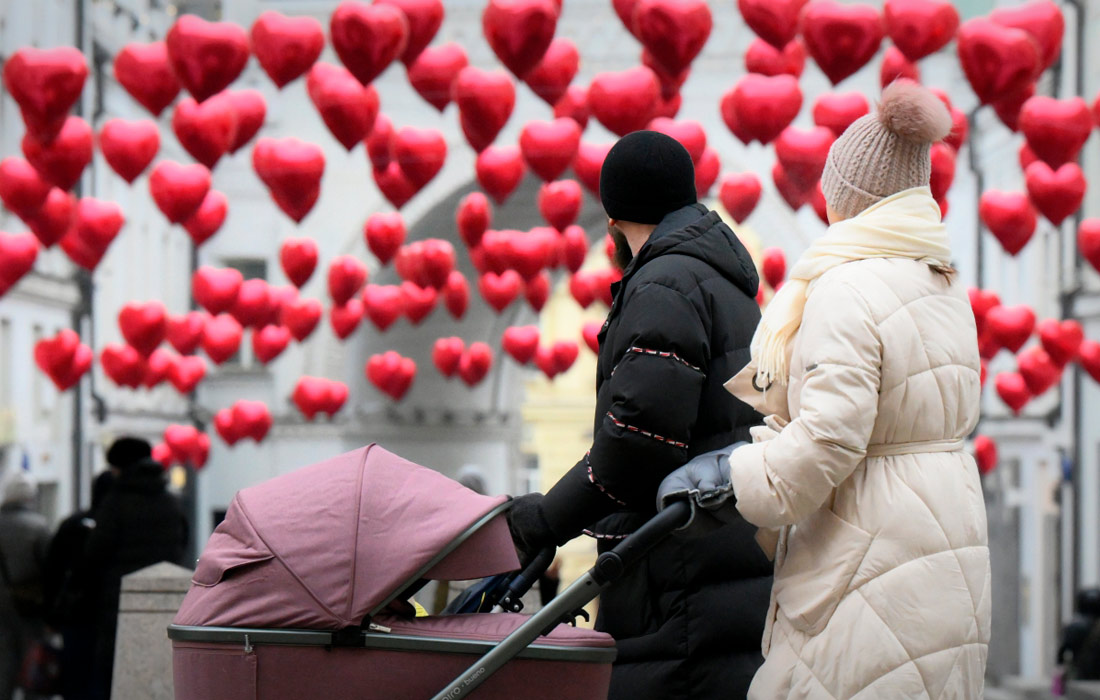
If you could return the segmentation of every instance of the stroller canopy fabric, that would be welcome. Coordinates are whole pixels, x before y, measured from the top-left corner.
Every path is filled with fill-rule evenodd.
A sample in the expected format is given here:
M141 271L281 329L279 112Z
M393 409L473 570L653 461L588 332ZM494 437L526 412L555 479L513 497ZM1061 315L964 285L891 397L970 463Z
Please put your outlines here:
M407 461L373 444L237 492L224 520L215 530L198 562L191 587L174 621L181 625L322 629L338 629L358 625L457 537L507 499L482 496L432 470ZM425 577L464 580L515 570L519 565L504 516L500 514L430 570Z

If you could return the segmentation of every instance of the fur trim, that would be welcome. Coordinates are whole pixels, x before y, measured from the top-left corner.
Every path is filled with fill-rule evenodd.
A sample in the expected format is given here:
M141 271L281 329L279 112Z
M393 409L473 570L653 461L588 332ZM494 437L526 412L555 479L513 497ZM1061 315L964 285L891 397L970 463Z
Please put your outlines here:
M942 101L927 89L917 83L904 79L893 82L884 89L878 109L878 119L886 129L908 141L923 143L929 143L941 140L949 134L952 124L950 113Z

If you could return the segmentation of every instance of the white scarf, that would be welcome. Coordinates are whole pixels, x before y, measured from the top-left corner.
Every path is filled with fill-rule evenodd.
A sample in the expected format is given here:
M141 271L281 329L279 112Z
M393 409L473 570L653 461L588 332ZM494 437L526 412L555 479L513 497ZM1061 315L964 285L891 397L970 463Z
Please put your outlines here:
M756 380L762 388L776 382L786 386L789 376L788 345L800 326L811 282L832 268L847 262L873 258L903 258L919 260L946 267L950 265L950 246L939 208L927 186L904 190L877 203L850 219L835 223L806 250L792 269L788 279L767 306L751 343L752 362L756 367Z

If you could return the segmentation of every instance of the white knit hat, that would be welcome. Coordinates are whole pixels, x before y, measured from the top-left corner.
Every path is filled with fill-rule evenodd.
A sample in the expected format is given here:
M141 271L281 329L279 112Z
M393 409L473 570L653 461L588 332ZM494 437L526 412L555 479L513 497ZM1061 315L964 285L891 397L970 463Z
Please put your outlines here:
M21 469L12 473L4 482L3 490L2 505L15 504L23 504L33 502L37 495L37 482L28 474Z
M898 80L885 88L876 114L864 116L853 123L833 144L828 155L821 182L823 193L829 206L844 219L851 218L877 202L904 190L929 185L931 172L930 151L931 144L947 136L952 126L951 116L944 103L927 89L912 81Z

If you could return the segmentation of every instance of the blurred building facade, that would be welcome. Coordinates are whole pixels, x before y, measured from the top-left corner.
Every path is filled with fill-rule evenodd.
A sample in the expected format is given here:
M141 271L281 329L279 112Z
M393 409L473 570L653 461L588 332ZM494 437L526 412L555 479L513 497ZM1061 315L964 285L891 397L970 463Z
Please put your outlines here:
M402 210L412 240L436 236L453 242L473 293L467 316L457 323L440 307L416 329L403 320L382 334L367 322L347 341L338 341L325 318L311 338L264 366L251 357L247 333L238 357L211 371L192 401L165 385L152 391L118 389L96 367L77 389L59 394L35 367L30 349L36 340L77 324L83 339L97 349L121 339L115 314L126 301L161 299L173 314L190 309L191 244L181 228L169 225L150 199L146 175L129 187L97 157L80 182L80 194L119 202L127 217L126 226L92 277L77 272L58 249L42 253L34 271L0 301L0 469L28 467L43 485L44 510L55 519L88 502L90 477L103 466L102 447L118 434L141 434L156 443L167 424L195 422L209 430L214 444L206 469L188 476L184 491L193 513L195 541L202 545L237 489L370 442L448 474L479 473L490 493L516 493L548 486L582 454L590 437L595 357L582 345L580 361L552 383L506 358L496 341L509 325L539 324L545 340L580 340L580 322L602 316L596 307L581 313L558 275L552 300L540 316L520 301L498 316L479 299L474 271L453 228L457 200L476 188L473 153L463 138L453 106L439 116L409 87L403 66L395 63L376 82L384 111L396 125L440 129L448 144L448 160L439 175ZM989 674L1041 678L1050 671L1060 623L1068 617L1074 586L1100 584L1100 420L1100 387L1076 370L1067 372L1061 386L1013 417L989 390L982 430L1000 443L1001 466L985 479L994 567L994 640ZM251 168L251 146L223 159L214 170L214 186L230 199L229 217L219 233L199 249L196 263L236 268L275 284L287 284L277 259L279 242L289 236L311 236L320 246L321 262L302 295L325 300L326 263L337 255L351 254L369 264L371 283L398 282L392 268L379 268L363 241L362 226L370 213L392 210L372 181L362 145L348 153L329 135L299 80L278 91L253 59L234 86L259 89L267 100L267 119L260 136L294 136L323 146L326 162L321 198L300 226L277 210ZM1091 338L1100 338L1100 277L1077 261L1071 224L1060 233L1046 223L1017 258L1006 256L977 220L977 194L987 189L1023 189L1016 151L1023 138L1006 130L989 109L979 110L951 49L921 61L925 83L946 88L958 107L973 114L970 141L960 152L947 220L963 282L996 290L1006 304L1029 303L1041 318L1079 317ZM149 118L113 78L110 60L127 42L160 40L179 13L190 12L247 26L264 10L316 17L326 28L336 0L196 0L11 0L0 3L0 53L4 59L18 47L76 45L85 52L91 71L78 111L97 129L109 118ZM765 182L765 195L748 223L761 245L782 247L791 261L825 228L809 208L793 214L770 184L773 149L738 143L721 121L717 102L744 72L743 55L753 38L731 2L713 3L714 31L683 90L681 117L701 121L727 172L753 171ZM641 49L620 24L608 0L566 0L556 34L574 39L581 51L580 85L600 72L636 66ZM1100 76L1083 68L1100 64L1100 46L1079 39L1100 32L1100 8L1094 3L1062 2L1067 24L1063 61L1039 85L1044 94L1097 94ZM491 343L496 357L487 380L473 389L439 376L429 360L433 339L453 335ZM212 413L242 398L265 401L276 422L266 441L228 447L212 433ZM482 0L446 0L447 18L433 45L453 41L465 46L474 67L500 68L481 34ZM335 419L306 422L287 398L302 374L346 381L352 399ZM369 355L393 348L415 359L420 370L405 400L395 404L368 384L362 370ZM506 205L494 209L493 227L525 230L541 223L535 203L538 182L530 176ZM524 122L551 118L550 108L519 83L516 109L496 143L515 143ZM23 128L15 103L0 94L0 156L19 154ZM587 195L580 221L594 242L590 264L602 263L605 222L597 202ZM801 82L806 100L796 126L809 126L812 98L832 88L809 60ZM190 161L174 137L168 109L160 119L161 159ZM876 94L879 58L837 89ZM1100 148L1093 139L1084 152L1085 175L1100 183ZM955 2L968 18L1011 0ZM609 143L615 138L593 120L584 135L588 142ZM0 209L0 230L23 231L22 221ZM1100 216L1100 196L1089 193L1083 213ZM1013 366L1004 353L990 365L990 375ZM329 46L320 60L339 63Z

